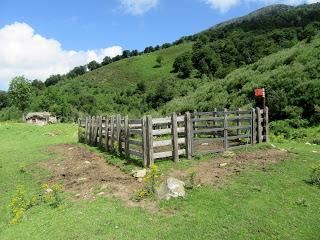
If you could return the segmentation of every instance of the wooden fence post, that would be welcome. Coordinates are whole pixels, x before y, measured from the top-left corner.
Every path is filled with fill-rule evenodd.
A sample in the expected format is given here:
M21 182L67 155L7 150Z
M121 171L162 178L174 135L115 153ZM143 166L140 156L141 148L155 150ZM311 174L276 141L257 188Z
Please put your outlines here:
M102 139L102 130L103 122L103 118L101 115L99 119L100 120L99 123L99 147L102 147L103 142Z
M98 116L97 115L95 122L94 136L94 140L93 145L96 146L98 142L98 132L99 124L100 120Z
M228 114L226 107L224 110L224 150L227 150L228 148L228 118L227 114Z
M265 137L264 140L265 142L269 142L269 113L268 109L269 111L268 107L265 107L264 110L264 133Z
M105 149L108 153L109 149L109 125L110 119L107 115L105 118Z
M188 160L191 160L192 158L192 125L191 116L190 112L186 112L185 115L185 139L186 155Z
M116 140L118 143L118 151L119 155L122 155L123 154L122 147L122 131L121 120L121 116L119 113L116 117Z
M111 116L110 127L110 134L111 142L110 149L113 153L114 149L114 141L115 143L114 135L114 130L115 120L114 116Z
M251 143L252 145L256 144L256 137L257 139L256 132L256 119L255 115L256 116L255 110L253 107L251 110Z
M94 128L95 118L96 117L92 116L91 121L90 136L90 145L94 144L93 143L94 135Z
M125 116L124 121L124 134L125 150L125 156L128 162L130 160L129 143L130 134L129 123L128 116Z
M241 116L240 112L241 110L239 107L237 110L237 126L238 130L237 128L237 134L238 136L241 135L241 130L239 129L241 126L241 121L240 120ZM238 140L240 141L242 139L239 138Z
M85 130L84 137L84 141L87 145L88 128L88 117L86 117L85 120Z
M216 118L217 117L217 113L215 112L217 112L217 108L214 108L214 110L213 117ZM216 126L216 122L217 121L213 120L213 128L217 127ZM213 138L217 137L216 136L216 132L213 132L212 135Z
M152 166L154 164L153 151L153 127L152 118L151 116L147 116L146 120L147 124L147 160L148 166Z
M148 148L147 139L147 123L146 116L143 116L142 121L142 136L143 148L142 146L143 154L143 163L144 167L147 167L148 163L148 153L147 146Z
M173 158L176 163L179 162L179 156L178 149L179 151L178 138L178 134L177 127L178 129L177 120L177 115L176 113L172 113L171 118L171 124L172 142L172 154Z
M257 121L257 143L261 143L262 141L262 129L263 131L262 126L261 111L261 109L257 107L256 109Z
M196 120L193 124L193 131L196 131L197 129L197 124ZM196 115L197 111L197 109L196 111L195 109L193 113L195 113L193 115L195 120L196 119L199 117ZM193 135L196 137L198 137L198 134Z

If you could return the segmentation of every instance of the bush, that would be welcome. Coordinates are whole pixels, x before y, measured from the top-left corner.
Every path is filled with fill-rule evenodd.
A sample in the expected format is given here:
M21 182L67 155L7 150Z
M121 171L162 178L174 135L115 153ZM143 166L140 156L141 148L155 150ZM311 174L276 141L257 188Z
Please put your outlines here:
M311 178L310 183L312 184L320 187L320 165L314 168L313 169L311 174Z
M154 165L148 170L147 174L144 179L145 185L144 187L136 191L133 197L134 200L139 201L147 197L151 197L154 196L156 189L156 188L159 183L160 172L157 166L155 165Z
M8 107L3 109L0 112L0 121L4 121L15 120L15 121L20 120L21 122L23 113L17 108L15 107Z

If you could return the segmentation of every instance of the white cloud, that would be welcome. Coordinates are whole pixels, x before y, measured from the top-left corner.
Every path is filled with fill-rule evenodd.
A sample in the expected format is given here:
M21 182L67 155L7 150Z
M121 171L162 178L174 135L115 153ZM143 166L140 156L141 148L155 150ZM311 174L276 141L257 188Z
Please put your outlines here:
M228 11L229 10L233 7L240 4L257 3L262 3L266 5L275 4L280 4L297 5L306 3L310 4L313 3L320 2L320 0L200 0L205 3L214 9L218 9L219 11L223 13Z
M120 0L121 5L124 10L129 13L135 15L141 15L148 11L157 6L159 0Z
M101 61L106 56L114 57L115 56L122 53L122 47L116 46L97 50L77 51L68 51L63 49L60 43L56 40L46 38L38 34L35 34L34 29L26 23L16 23L9 25L7 25L0 29L0 86L7 87L10 80L17 75L23 75L30 79L41 79L43 80L52 74L65 73L72 69L74 66L83 65L93 60Z
M203 0L203 2L207 4L214 9L218 9L219 11L224 12L228 11L229 9L235 5L236 5L241 1L239 0Z

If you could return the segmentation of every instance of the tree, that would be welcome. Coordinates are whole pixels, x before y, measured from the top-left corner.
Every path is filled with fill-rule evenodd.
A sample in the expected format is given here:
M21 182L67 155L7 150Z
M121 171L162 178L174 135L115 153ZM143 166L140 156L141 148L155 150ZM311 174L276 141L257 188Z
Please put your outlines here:
M35 79L36 80L33 80L31 84L35 89L40 90L40 91L45 89L46 85L45 87L45 83L39 80Z
M221 61L219 56L209 45L205 45L199 48L195 49L194 50L192 56L192 61L193 65L201 74L205 74L209 76L211 75L214 76L221 64Z
M94 60L90 62L89 62L87 66L90 71L92 71L99 68L100 67L102 66L97 62Z
M46 87L54 85L58 83L62 78L63 77L59 74L55 75L51 75L50 77L45 80L45 85Z
M144 51L144 53L150 53L154 51L154 48L151 46L147 47L146 47Z
M128 58L132 55L131 54L130 50L124 50L122 54L122 58Z
M180 73L179 74L179 76L183 78L186 78L190 76L192 72L193 68L191 58L191 54L192 53L188 52L181 55L176 58L173 64L174 72Z
M87 70L86 66L80 66L73 68L66 76L69 78L74 78L78 76L82 75L87 72Z
M8 107L9 104L8 93L4 91L0 91L0 110L3 108Z
M138 56L139 55L139 51L138 50L134 50L131 52L131 56Z
M30 81L26 79L26 78L22 76L18 76L18 77L13 78L10 83L9 88L8 95L9 93L9 99L12 105L16 106L19 110L23 111L29 106L31 98L32 98L32 87Z
M107 65L111 63L112 63L112 59L108 56L106 56L103 60L101 64L102 65Z

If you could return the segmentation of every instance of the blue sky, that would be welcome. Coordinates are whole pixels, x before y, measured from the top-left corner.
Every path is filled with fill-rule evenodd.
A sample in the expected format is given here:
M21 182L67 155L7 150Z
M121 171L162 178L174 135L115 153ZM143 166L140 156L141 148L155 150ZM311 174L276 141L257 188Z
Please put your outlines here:
M30 79L38 78L43 80L51 74L58 73L65 73L73 67L85 63L94 59L99 61L106 55L112 56L119 53L124 49L136 49L143 50L146 46L172 42L183 36L193 34L206 29L218 23L235 17L244 15L261 7L277 2L298 4L306 2L314 2L318 0L281 0L277 1L269 0L107 0L76 1L72 0L30 0L26 1L8 0L0 0L0 89L7 89L8 83L13 76L24 75Z

